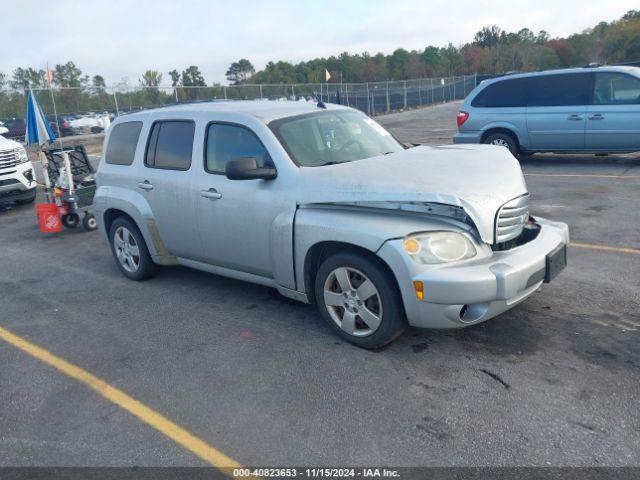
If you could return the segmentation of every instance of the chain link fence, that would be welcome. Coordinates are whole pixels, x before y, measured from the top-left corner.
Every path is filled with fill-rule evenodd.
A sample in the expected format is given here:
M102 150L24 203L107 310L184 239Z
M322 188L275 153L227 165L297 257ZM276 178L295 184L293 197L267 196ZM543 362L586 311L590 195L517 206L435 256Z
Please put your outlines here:
M36 94L45 114L54 122L56 116L74 116L91 112L102 114L106 112L115 116L144 109L186 103L207 101L260 99L276 101L308 99L315 95L325 102L338 103L356 108L372 116L390 112L464 98L476 85L477 75L473 75L379 82L357 83L250 85L198 87L147 87L71 88L33 89ZM24 117L26 92L15 90L0 90L0 120Z

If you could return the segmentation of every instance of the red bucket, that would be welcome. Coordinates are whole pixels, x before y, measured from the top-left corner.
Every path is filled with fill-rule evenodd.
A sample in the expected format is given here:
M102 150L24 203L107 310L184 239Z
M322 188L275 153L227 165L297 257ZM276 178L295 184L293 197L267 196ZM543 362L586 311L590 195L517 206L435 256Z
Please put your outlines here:
M57 206L55 204L47 203L40 203L35 206L40 231L44 233L56 233L62 231L62 226Z

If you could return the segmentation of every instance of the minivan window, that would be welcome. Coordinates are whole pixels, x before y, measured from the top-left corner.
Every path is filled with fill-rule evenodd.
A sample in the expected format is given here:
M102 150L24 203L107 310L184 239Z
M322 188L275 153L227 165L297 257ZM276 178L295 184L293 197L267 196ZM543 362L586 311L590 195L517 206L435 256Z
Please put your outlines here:
M145 164L150 167L163 169L178 170L188 170L191 165L195 126L194 122L183 120L154 122L150 135L145 158Z
M205 167L208 173L224 174L228 162L235 159L243 157L251 157L255 158L259 167L263 167L272 164L268 153L254 132L244 127L230 124L214 123L208 126L206 138Z
M596 73L596 77L594 87L593 103L596 105L615 105L636 104L640 103L640 79L627 74L611 72L604 72L600 73Z
M112 130L109 137L109 142L106 149L105 160L106 164L125 165L132 165L142 126L142 122L137 121L135 122L126 122L115 125Z
M547 75L542 75L530 77L533 81L530 87L528 106L532 107L561 106L579 106L589 104L590 73L571 73Z
M478 93L471 103L472 107L498 108L507 107L522 107L527 105L527 93L530 88L531 78L518 78L501 80L491 84Z

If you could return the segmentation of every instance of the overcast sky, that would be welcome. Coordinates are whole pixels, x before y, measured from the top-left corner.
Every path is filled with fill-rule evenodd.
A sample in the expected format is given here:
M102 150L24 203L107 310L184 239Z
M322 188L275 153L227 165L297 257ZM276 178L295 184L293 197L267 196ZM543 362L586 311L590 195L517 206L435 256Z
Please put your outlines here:
M0 72L9 73L18 66L40 68L72 60L88 75L102 74L110 85L128 77L129 85L137 85L141 73L148 69L160 70L164 75L163 84L169 84L168 70L181 70L190 65L198 65L208 83L225 81L224 75L229 63L247 57L258 70L269 60L297 61L349 52L391 53L395 48L422 49L428 45L462 44L469 41L482 26L495 24L511 32L527 27L535 32L543 28L553 37L581 31L601 21L610 21L639 6L637 0L501 0L489 1L467 0L443 1L421 0L273 0L269 1L247 0L226 1L210 0L54 0L3 1L0 35Z

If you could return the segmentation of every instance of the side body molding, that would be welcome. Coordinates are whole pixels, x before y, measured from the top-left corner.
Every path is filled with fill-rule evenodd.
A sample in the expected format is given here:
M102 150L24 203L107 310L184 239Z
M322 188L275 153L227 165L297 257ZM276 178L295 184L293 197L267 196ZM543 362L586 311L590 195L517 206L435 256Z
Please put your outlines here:
M116 209L122 211L128 215L135 221L143 236L153 259L156 263L164 265L178 265L177 259L168 252L160 237L152 210L146 199L142 194L127 188L112 186L101 186L97 189L94 199L94 209L99 228L105 241L109 242L104 223L104 216L107 210Z

